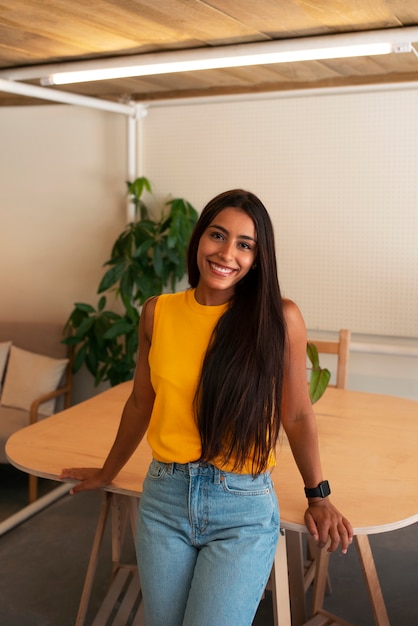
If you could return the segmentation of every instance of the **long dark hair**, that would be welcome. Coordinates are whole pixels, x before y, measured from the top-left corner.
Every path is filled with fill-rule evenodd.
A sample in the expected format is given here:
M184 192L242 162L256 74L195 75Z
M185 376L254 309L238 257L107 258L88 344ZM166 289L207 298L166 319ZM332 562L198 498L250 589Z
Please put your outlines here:
M201 236L219 212L228 207L240 208L253 220L257 235L257 253L255 265L236 286L235 291L226 311L219 320L214 330L203 362L194 402L197 422L201 438L202 448L201 460L210 461L217 457L224 463L232 464L233 470L240 471L250 462L253 474L258 474L267 468L270 455L274 451L280 427L285 330L280 289L278 281L273 227L266 209L260 200L250 192L238 189L222 193L210 201L203 210L192 234L188 250L188 270L190 286L197 287L200 275L197 263L197 252Z

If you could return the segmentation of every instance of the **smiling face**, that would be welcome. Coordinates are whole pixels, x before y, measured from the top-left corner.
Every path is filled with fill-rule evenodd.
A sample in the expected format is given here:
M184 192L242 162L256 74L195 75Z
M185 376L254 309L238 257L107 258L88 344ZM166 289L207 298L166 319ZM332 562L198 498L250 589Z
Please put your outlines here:
M202 304L211 305L223 304L230 300L234 292L235 286L250 270L255 261L257 253L257 234L253 220L241 208L227 207L219 212L203 233L200 239L197 252L197 264L201 275L195 293L197 301Z

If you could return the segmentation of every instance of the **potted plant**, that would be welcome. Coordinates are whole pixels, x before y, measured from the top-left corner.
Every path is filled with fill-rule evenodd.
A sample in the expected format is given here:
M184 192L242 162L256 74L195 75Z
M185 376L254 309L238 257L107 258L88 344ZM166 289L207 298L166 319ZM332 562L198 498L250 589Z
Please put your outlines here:
M95 380L95 385L108 380L111 386L132 379L135 368L135 359L138 343L137 332L141 307L147 298L168 289L175 291L176 285L186 272L186 255L188 242L198 216L197 212L189 202L181 198L169 199L161 209L158 217L153 219L142 197L144 191L153 192L148 178L140 177L126 184L134 208L134 218L119 235L113 245L110 258L104 265L107 269L98 286L99 301L96 308L88 303L76 303L66 323L64 343L74 346L75 352L73 371L77 372L84 363ZM107 307L107 295L114 294L122 309L121 314Z

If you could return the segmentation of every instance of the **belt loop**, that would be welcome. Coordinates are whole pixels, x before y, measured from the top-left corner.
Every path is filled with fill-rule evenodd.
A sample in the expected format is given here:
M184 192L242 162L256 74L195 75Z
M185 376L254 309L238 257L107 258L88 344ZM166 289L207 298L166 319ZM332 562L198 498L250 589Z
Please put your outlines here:
M215 485L219 485L221 481L221 473L220 469L213 465L214 477L213 481Z
M171 475L174 473L175 465L175 463L167 463L166 465L165 463L167 473Z

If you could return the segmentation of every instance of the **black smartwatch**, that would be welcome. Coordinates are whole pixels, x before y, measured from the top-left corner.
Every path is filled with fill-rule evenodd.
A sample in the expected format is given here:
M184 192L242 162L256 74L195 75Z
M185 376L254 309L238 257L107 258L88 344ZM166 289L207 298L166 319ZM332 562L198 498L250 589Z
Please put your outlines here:
M305 488L305 494L307 498L313 498L317 497L324 498L330 495L331 491L328 480L324 480L315 488Z

